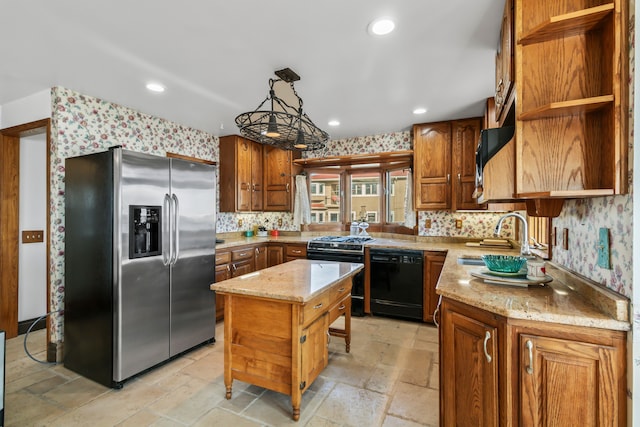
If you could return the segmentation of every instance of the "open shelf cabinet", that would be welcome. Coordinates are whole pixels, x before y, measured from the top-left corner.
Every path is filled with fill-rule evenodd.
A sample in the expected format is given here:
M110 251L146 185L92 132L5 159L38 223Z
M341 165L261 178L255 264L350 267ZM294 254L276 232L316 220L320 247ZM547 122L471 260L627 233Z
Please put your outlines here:
M627 0L602 1L594 0L516 0L516 115L516 193L519 198L573 198L627 193L628 122L628 62L627 41L628 7Z

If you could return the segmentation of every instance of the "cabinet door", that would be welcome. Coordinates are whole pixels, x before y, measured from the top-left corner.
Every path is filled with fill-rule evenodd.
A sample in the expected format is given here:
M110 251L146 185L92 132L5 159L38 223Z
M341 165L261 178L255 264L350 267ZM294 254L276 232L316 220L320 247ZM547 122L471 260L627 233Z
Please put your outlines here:
M226 263L228 264L216 265L215 270L215 282L217 283L231 278L231 269L230 264ZM224 318L224 297L216 295L216 319L218 320Z
M423 321L434 323L433 315L437 308L438 296L436 293L436 286L445 261L446 255L438 252L425 252L424 269L424 273L423 308Z
M260 143L251 142L251 160L250 164L251 186L251 211L259 211L263 210L263 174L262 153L263 147Z
M254 262L253 257L252 259L235 262L232 263L231 267L232 273L232 277L235 277L250 273L254 271Z
M414 155L415 175L414 179L415 195L415 209L449 209L451 205L451 126L449 122L440 122L414 126Z
M287 150L283 150L265 145L263 154L264 174L264 188L265 192L264 199L264 211L292 211L292 185L293 181L292 172L292 152Z
M284 247L281 245L272 245L270 244L267 248L267 261L268 267L280 264L284 262Z
M329 337L328 330L329 326L328 321L328 314L326 313L317 319L302 332L301 345L301 379L302 383L300 387L302 391L306 390L328 364L328 343Z
M514 53L513 44L514 37L513 18L513 0L506 0L504 8L500 33L500 37L496 57L496 88L495 97L496 117L501 125L503 121L513 84Z
M442 309L442 322L440 330L441 348L440 352L441 374L441 426L498 426L498 336L496 327L475 318L469 309L463 313L443 299Z
M255 259L254 261L255 265L255 271L267 268L268 263L267 262L267 247L268 246L264 245L254 247Z
M475 156L480 134L481 118L475 118L471 119L452 121L453 167L454 175L452 188L453 210L466 209L485 209L487 205L479 205L473 195L475 191L476 155Z
M250 211L252 203L252 166L251 159L253 142L240 138L238 138L236 169L237 181L237 211Z
M542 337L533 335L521 334L519 339L520 361L520 426L610 426L627 425L620 416L621 409L618 389L619 379L622 375L623 366L615 362L619 360L616 348L575 341Z

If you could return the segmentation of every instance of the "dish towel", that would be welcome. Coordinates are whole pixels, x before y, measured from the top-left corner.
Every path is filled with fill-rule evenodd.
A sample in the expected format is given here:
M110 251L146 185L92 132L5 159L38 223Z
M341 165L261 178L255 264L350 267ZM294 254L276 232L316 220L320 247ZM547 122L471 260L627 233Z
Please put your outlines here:
M409 228L415 227L416 223L416 213L414 209L413 198L413 183L412 172L410 171L407 173L406 190L404 208L405 215L404 220L404 225Z
M306 176L302 175L297 175L295 178L296 190L294 204L293 220L294 226L299 228L303 224L310 224L311 220L310 204L309 199Z

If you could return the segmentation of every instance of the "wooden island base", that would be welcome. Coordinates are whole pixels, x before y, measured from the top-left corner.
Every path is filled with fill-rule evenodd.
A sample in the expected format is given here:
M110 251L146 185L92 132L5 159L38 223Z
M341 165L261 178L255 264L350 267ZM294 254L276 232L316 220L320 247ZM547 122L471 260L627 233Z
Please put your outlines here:
M352 276L361 269L360 264L353 264L353 270L349 269L322 287L317 287L307 300L280 299L275 295L251 295L234 291L225 285L233 285L235 278L211 287L225 299L224 326L224 380L227 400L232 397L232 384L235 379L291 396L293 420L298 421L300 417L301 396L328 364L328 347L330 335L344 338L346 351L350 351L351 331L351 296ZM300 260L263 270L261 279L269 281L269 270L296 263L304 267L309 260ZM335 320L345 314L344 329L328 328Z

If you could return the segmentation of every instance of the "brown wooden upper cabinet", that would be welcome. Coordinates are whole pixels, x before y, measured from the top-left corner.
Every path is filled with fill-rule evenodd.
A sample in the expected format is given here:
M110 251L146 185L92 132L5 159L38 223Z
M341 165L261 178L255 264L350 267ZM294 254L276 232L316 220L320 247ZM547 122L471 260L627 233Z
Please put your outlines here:
M295 183L294 178L301 168L293 163L293 159L300 157L299 152L295 153L289 150L284 150L265 145L263 151L264 179L264 211L292 211Z
M301 167L293 164L293 160L299 157L299 153L260 144L235 135L220 137L220 212L284 211L292 211L294 192L294 175L300 172Z
M510 106L514 100L514 79L515 75L514 68L514 45L513 0L506 0L503 15L499 41L496 57L496 72L495 82L496 86L495 95L495 117L498 123L502 125L507 115Z
M475 155L482 123L482 117L451 121L430 123L414 125L413 129L414 169L414 186L415 208L421 210L436 210L485 209L487 206L479 205L473 197L475 186Z
M515 0L516 116L516 197L526 199L577 198L627 193L628 180L628 48L628 0Z
M220 212L238 212L261 211L263 206L262 145L238 136L233 135L220 137Z

